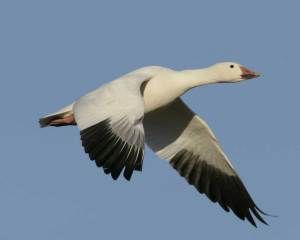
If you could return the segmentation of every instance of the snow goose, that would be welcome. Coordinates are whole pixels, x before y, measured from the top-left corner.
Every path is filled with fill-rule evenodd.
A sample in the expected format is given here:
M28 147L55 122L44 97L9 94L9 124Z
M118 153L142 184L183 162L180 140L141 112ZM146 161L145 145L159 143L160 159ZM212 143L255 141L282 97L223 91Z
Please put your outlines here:
M266 215L256 205L222 149L213 133L205 122L184 104L180 97L186 91L197 86L214 83L232 83L257 77L258 74L237 63L229 62L215 64L206 68L193 70L177 71L167 68L156 66L151 66L138 69L104 85L80 98L70 105L54 113L41 118L39 122L41 127L54 126L77 125L80 130L82 144L90 159L95 161L96 165L103 168L104 172L111 175L113 179L117 179L122 171L125 178L129 181L134 171L141 171L143 163L145 142L158 156L168 161L179 173L183 177L201 193L205 193L211 201L216 202L227 212L231 209L241 220L246 219L255 226L254 216L264 224L267 224L260 214Z

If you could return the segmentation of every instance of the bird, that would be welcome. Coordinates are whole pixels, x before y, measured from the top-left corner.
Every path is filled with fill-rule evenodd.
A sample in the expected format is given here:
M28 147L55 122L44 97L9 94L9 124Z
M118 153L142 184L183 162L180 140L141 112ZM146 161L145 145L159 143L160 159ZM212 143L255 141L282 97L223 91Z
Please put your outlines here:
M130 72L112 81L105 84L81 97L69 105L56 112L47 115L39 119L40 127L52 126L56 127L77 125L80 131L80 137L83 148L90 158L97 166L102 168L105 174L110 174L114 180L118 179L122 172L125 179L129 181L135 171L142 171L144 155L145 143L159 157L167 161L189 184L194 186L201 194L205 194L212 202L217 203L227 212L231 211L241 220L248 220L253 226L257 227L256 223L257 219L262 223L268 225L263 216L269 216L257 206L223 150L214 134L205 121L190 109L181 98L184 93L193 88L209 84L222 83L234 83L256 78L261 75L238 63L232 62L221 62L199 69L177 70L159 66L146 66Z

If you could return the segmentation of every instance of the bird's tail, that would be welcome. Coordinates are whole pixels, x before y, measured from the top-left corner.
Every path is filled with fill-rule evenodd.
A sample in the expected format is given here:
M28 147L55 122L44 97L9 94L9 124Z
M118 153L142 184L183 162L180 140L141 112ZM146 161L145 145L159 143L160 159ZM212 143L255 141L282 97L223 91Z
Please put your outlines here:
M76 125L76 123L73 112L73 107L74 103L73 103L69 105L56 112L45 116L39 119L39 123L41 128L49 126L53 126L57 127L69 125Z

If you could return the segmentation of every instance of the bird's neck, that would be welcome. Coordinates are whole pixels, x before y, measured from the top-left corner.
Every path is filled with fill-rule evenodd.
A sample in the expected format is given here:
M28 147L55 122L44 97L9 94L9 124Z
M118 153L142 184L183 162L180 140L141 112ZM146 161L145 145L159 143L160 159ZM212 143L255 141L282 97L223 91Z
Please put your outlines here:
M219 78L218 74L217 74L209 68L203 68L205 69L201 69L185 70L180 72L180 73L182 76L184 82L185 82L187 89L187 90L195 87L203 85L216 83L218 82L220 78Z

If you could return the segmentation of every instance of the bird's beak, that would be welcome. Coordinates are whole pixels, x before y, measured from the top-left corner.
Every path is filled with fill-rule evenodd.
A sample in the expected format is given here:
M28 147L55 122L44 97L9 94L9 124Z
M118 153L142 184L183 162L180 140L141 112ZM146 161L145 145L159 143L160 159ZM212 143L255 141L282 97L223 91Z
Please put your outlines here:
M250 70L242 66L240 66L241 72L242 70L241 78L244 79L250 79L255 78L260 76L260 74L256 72Z

